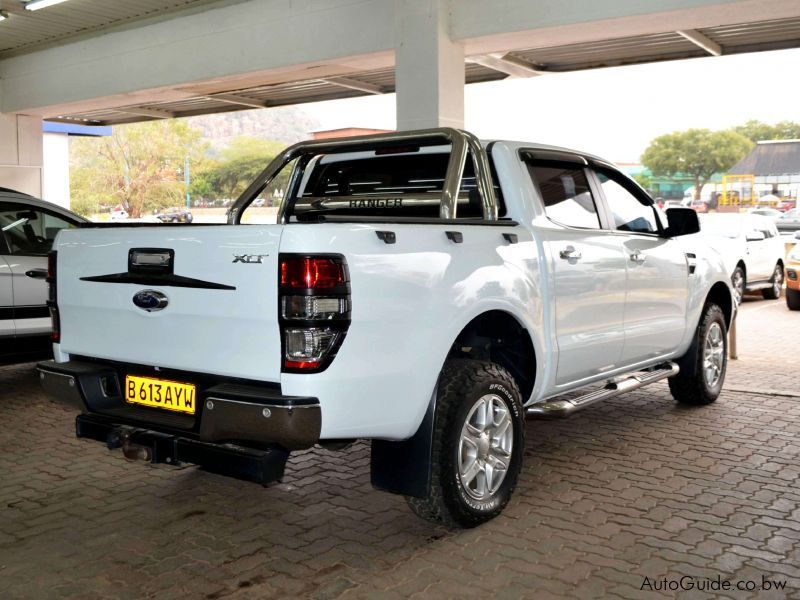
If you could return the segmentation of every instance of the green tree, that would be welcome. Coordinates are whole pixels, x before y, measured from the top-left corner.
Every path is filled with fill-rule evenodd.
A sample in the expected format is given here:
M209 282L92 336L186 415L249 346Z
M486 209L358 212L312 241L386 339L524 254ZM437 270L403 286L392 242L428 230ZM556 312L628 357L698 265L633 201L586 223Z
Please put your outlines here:
M800 139L800 124L792 121L782 121L772 125L756 120L749 120L743 125L734 127L733 130L754 142L770 140Z
M134 219L152 210L182 203L185 196L184 161L188 157L193 169L202 173L206 146L200 139L200 133L181 120L165 120L114 127L112 136L104 138L76 138L71 143L71 193L74 206L84 214L94 212L101 206L123 205Z
M284 147L282 143L245 136L239 136L231 141L229 145L221 152L221 159L211 166L198 177L197 183L198 189L202 187L218 198L233 199L238 197ZM271 187L281 187L288 175L285 168L277 180Z
M646 149L641 158L642 163L656 176L674 176L680 174L693 176L695 186L695 199L700 198L701 189L710 179L714 173L727 171L750 151L754 143L742 135L731 130L713 131L705 129L690 129L684 131L667 134L655 138Z
M633 175L633 179L641 186L646 190L650 191L652 188L652 177L648 175L643 172Z

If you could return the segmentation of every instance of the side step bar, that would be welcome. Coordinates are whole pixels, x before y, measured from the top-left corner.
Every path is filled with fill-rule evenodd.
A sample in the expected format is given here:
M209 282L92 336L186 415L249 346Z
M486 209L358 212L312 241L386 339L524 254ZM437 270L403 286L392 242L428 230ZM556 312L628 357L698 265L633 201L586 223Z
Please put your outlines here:
M653 369L616 381L612 380L603 388L572 399L564 400L551 400L529 407L526 412L527 415L536 418L553 418L566 417L577 411L602 400L608 399L658 381L679 374L679 366L673 362L668 362Z

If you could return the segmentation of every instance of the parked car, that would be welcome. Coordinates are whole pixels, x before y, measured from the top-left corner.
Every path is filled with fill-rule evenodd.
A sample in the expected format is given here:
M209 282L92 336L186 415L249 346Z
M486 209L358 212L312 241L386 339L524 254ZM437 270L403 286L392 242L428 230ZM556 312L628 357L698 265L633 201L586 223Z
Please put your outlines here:
M797 202L796 198L783 198L776 207L779 210L784 212L793 209L797 208Z
M775 209L766 207L758 208L751 209L747 212L750 214L760 215L768 218L773 221L777 221L783 214L780 210Z
M110 220L115 221L123 221L129 219L129 213L122 206L118 206L110 211Z
M792 232L800 230L800 209L794 208L786 211L776 222L777 228L782 232Z
M371 480L376 488L405 495L411 508L421 517L455 526L475 526L499 514L512 496L525 452L525 416L562 417L602 400L665 378L676 401L690 405L710 404L720 395L726 371L727 329L736 310L729 278L719 254L699 239L697 214L683 207L661 212L638 184L602 159L584 153L533 144L498 141L484 146L473 136L452 128L300 143L279 154L230 210L230 225L195 226L188 236L160 227L90 228L62 233L56 244L54 292L60 323L54 361L39 363L44 388L80 408L76 435L122 449L127 457L174 464L187 461L233 476L264 482L282 478L288 452L321 444L335 449L354 439L371 439ZM294 169L277 225L243 225L245 210L285 170ZM585 390L565 400L564 392Z
M787 307L791 310L800 310L800 230L793 235L797 242L787 256L786 273L786 297Z
M193 215L188 209L182 208L170 208L163 211L157 211L153 214L162 222L177 223L191 223L193 220Z
M762 296L766 299L776 299L780 297L783 285L783 269L784 245L774 222L764 216L750 213L719 213L700 216L701 235L707 239L709 244L720 252L730 275L737 302L741 302L742 296L747 292L761 291Z
M0 362L15 362L42 357L52 353L50 312L47 306L47 255L58 232L65 228L72 228L86 221L81 217L60 207L7 188L0 188Z

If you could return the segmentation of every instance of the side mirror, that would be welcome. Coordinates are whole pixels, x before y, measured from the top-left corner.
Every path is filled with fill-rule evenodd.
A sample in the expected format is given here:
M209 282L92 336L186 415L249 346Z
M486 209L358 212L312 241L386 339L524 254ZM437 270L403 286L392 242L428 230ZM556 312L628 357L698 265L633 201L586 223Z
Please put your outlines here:
M700 233L700 224L697 213L694 209L681 207L673 207L666 210L668 225L666 232L667 237L675 237Z
M749 232L746 236L746 241L751 242L759 241L763 241L767 238L763 232L756 230Z

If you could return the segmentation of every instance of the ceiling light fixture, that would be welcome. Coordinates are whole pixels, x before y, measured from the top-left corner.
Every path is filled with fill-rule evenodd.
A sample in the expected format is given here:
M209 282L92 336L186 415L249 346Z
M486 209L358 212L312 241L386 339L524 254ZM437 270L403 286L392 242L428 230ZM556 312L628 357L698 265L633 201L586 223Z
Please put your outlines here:
M30 0L24 4L24 8L27 10L33 11L49 7L66 1L68 0Z

